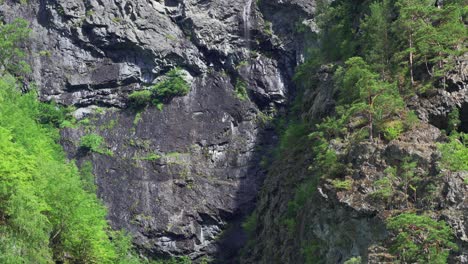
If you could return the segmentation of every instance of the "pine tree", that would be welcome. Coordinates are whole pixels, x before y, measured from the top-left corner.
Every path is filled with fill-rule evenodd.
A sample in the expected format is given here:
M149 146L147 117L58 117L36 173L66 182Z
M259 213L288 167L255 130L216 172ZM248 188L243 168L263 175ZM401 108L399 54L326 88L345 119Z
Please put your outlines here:
M399 10L399 16L394 25L394 30L399 36L402 48L401 55L407 58L407 62L409 70L411 84L414 88L415 82L414 72L415 60L417 59L422 55L417 53L417 38L418 34L425 34L424 27L427 22L427 18L433 3L427 0L398 0L396 6Z
M392 7L389 0L384 0L381 2L375 2L370 5L370 14L365 17L361 23L361 28L363 31L363 37L361 41L362 42L363 52L366 61L370 63L375 70L380 73L381 77L385 79L388 79L389 64L392 51L392 46L390 32L391 23Z

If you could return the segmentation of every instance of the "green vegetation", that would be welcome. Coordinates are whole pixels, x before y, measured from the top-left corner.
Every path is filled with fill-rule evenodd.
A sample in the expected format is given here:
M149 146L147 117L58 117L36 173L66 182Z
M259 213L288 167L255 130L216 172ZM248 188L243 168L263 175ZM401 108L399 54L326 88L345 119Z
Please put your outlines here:
M173 98L177 96L183 96L189 93L190 87L183 77L183 73L180 69L176 68L169 71L166 75L166 79L160 82L153 86L151 90L153 98L153 104L164 103L169 101Z
M143 90L141 91L136 91L130 94L129 97L130 102L132 106L138 108L146 106L150 101L151 103L152 96L152 92L149 90Z
M241 79L237 79L235 87L235 94L238 99L242 101L248 100L249 96L248 98L247 86L246 82Z
M334 179L336 180L332 180L332 184L334 187L335 188L339 190L351 190L352 188L352 180L346 179L347 180Z
M397 216L387 219L387 227L396 233L396 235L392 242L393 246L391 248L392 253L398 256L398 259L405 263L446 263L451 249L456 251L457 247L451 240L453 237L453 232L449 226L443 221L438 222L427 216L421 215L417 215L413 213L404 213Z
M255 230L257 226L257 215L254 211L254 213L250 214L245 220L242 225L243 229L245 230L249 237L251 237L255 234Z
M139 108L143 107L151 103L156 106L161 110L164 103L170 102L174 97L183 96L188 94L190 90L190 86L184 78L183 72L178 68L176 68L171 70L165 75L163 80L153 86L148 90L136 91L129 95L129 99L131 107Z
M456 0L444 1L443 5L435 6L433 1L399 0L354 1L338 0L334 1L317 1L317 12L316 21L320 30L315 36L319 44L308 52L309 59L296 69L295 81L302 92L317 88L318 80L316 73L321 66L334 73L334 81L337 102L332 114L317 121L301 111L302 119L292 122L283 134L280 144L281 151L293 147L294 137L301 138L300 144L310 144L309 153L313 158L309 170L316 180L308 179L297 188L296 194L289 204L287 213L282 220L285 227L291 232L296 231L296 216L316 189L304 187L325 177L338 190L350 190L353 183L348 177L352 170L340 154L365 141L380 144L399 139L402 134L418 125L419 121L415 113L409 110L405 103L414 95L430 95L431 90L445 87L447 75L456 65L457 57L467 52L466 43L467 30L464 21L468 12L463 1ZM417 163L411 157L402 157L387 168L381 178L374 182L375 191L370 196L391 204L393 196L403 197L407 208L418 205L418 200L428 200L438 180L417 170ZM468 170L467 136L457 133L460 122L456 108L449 116L448 133L452 135L447 142L438 146L442 154L441 167L453 171ZM445 245L443 250L432 248L432 252L441 253L438 257L430 256L438 261L415 259L407 249L406 240L396 239L394 245L400 261L408 263L446 263L438 260L447 258L451 236L445 222L433 222L429 235L436 234L434 230L440 227L441 232L445 232L446 240L436 242ZM303 247L304 259L320 256L317 247ZM291 136L299 128L297 124L311 131L308 138L304 138L301 133ZM412 241L421 244L424 249L431 248L431 238ZM389 228L398 232L396 222L401 217L390 220ZM308 105L294 105L295 110L308 109ZM421 216L414 216L414 221L422 220ZM422 259L429 256L419 251ZM359 259L350 259L351 264Z
M86 150L101 154L103 154L111 156L113 155L112 151L104 147L104 140L100 135L92 133L84 136L80 139L80 147Z
M343 263L345 264L361 264L362 262L362 261L361 257L353 257L348 260Z
M28 68L21 60L25 54L19 47L20 43L26 40L28 32L27 23L22 20L15 20L12 24L0 25L0 60L2 71L0 75L0 228L0 262L8 264L25 263L51 263L56 262L79 263L136 263L137 259L132 256L130 238L122 232L109 231L109 227L105 219L106 211L94 192L94 182L90 165L85 163L80 172L73 162L68 162L58 142L59 136L58 127L70 117L67 110L53 103L45 104L37 102L35 91L25 94L21 94L18 80Z
M28 21L21 19L15 19L12 23L6 24L0 23L0 76L6 74L4 73L9 73L14 75L21 79L23 75L30 72L31 70L28 64L24 61L26 54L20 47L21 43L28 41L29 35L31 31L28 27Z
M47 263L66 260L72 262L80 260L89 263L116 263L127 252L120 252L116 245L119 241L109 239L108 225L105 220L106 211L94 194L90 185L83 183L90 181L89 169L85 168L81 175L76 166L72 162L67 162L64 154L56 140L59 138L58 131L53 125L42 125L36 120L42 120L41 104L37 102L35 93L22 94L17 91L17 83L12 76L3 76L0 80L0 172L0 205L0 263ZM54 117L51 122L56 123Z
M453 133L449 138L449 142L442 144L438 144L438 148L442 154L441 164L443 168L452 171L468 171L468 134L458 133Z

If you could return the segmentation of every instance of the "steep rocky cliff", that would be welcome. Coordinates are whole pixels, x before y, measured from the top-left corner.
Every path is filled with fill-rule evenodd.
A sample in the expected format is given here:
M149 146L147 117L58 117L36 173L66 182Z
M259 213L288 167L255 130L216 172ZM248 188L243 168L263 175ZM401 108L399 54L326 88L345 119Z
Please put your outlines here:
M451 254L450 262L468 264L468 212L466 172L452 172L442 169L438 143L447 142L448 114L459 108L462 133L468 131L467 59L461 56L446 81L447 86L406 100L407 105L420 118L418 125L394 139L373 141L332 140L329 145L337 154L339 162L346 165L346 171L337 182L312 173L315 160L309 134L321 119L335 112L337 90L333 78L337 65L323 65L309 76L315 84L313 89L297 90L292 80L295 68L308 57L308 48L316 46L315 0L278 0L264 1L242 0L52 0L30 1L0 0L0 17L8 22L20 16L30 21L33 32L30 42L25 44L33 71L24 81L24 89L36 88L42 101L54 101L73 110L77 123L61 129L61 142L69 157L83 167L92 164L100 197L109 210L108 218L113 228L129 230L140 254L153 259L187 255L196 262L206 258L222 263L342 263L354 257L369 263L392 263L396 257L389 253L392 235L384 222L397 210L430 211L433 219L446 221L454 231L459 250ZM129 95L158 83L174 68L179 68L190 87L190 93L166 101L161 110L151 105L141 108L132 107ZM405 156L415 163L415 174L425 179L411 197L399 190L385 199L375 199L381 187L377 183L388 176L386 168L402 166ZM289 148L278 148L280 128L297 118L313 125L293 137ZM104 140L101 152L83 148L82 138L94 134ZM248 235L241 224L249 214L256 223ZM294 211L295 200L301 200L301 210ZM291 103L295 97L299 102L291 111ZM248 97L242 95L245 86Z
M313 1L179 1L175 0L157 1L149 0L127 1L107 0L103 1L87 0L80 1L54 0L22 2L7 0L0 5L0 14L7 22L19 16L30 21L33 32L31 41L27 45L33 71L25 83L26 87L37 86L41 100L75 107L74 114L80 125L62 130L62 142L69 156L80 164L91 160L98 187L98 194L109 209L109 220L114 228L124 228L130 231L139 250L147 256L160 257L189 255L192 259L219 254L221 259L231 259L246 238L238 223L253 209L258 190L265 176L265 171L259 166L261 158L276 143L275 134L268 122L282 112L294 90L291 80L294 68L304 57L305 38L296 29L302 22L307 29L314 10ZM160 81L162 76L174 67L180 67L192 89L188 95L176 98L159 110L150 106L139 112L129 107L128 95ZM97 134L104 138L108 155L88 152L80 148L80 138L89 134ZM249 99L243 100L236 95L236 86L241 82L246 84Z
M319 166L313 152L314 145L308 136L314 129L310 128L293 136L290 148L282 150L280 155L269 169L253 219L251 240L246 248L242 259L244 263L346 263L395 263L398 259L388 251L392 246L392 233L387 229L386 220L397 212L408 210L418 212L429 212L432 218L446 221L454 232L458 249L452 253L448 263L468 263L468 188L466 171L455 172L442 168L439 144L447 141L446 131L449 121L448 114L456 108L460 111L460 132L466 132L466 116L468 96L466 59L460 58L446 89L440 89L427 96L414 96L408 105L418 114L420 123L409 131L388 142L381 140L372 142L338 138L330 142L330 148L337 153L338 162L347 167L338 180L333 180L314 173L314 167ZM299 109L303 122L314 122L334 112L337 89L332 80L334 65L323 65L311 78L316 81L315 89L305 90ZM414 160L414 176L423 179L409 200L403 191L393 190L391 195L385 198L380 196L386 186L381 182L388 177L388 168L401 166L405 159Z

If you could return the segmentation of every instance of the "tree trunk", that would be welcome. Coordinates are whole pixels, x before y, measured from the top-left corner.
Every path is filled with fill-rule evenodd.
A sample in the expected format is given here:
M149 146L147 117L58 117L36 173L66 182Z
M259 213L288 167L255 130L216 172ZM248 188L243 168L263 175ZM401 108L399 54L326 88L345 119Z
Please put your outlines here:
M410 52L409 57L410 69L411 85L414 86L414 82L413 65L413 55L414 57L413 50L413 33L411 32L409 36L409 40Z

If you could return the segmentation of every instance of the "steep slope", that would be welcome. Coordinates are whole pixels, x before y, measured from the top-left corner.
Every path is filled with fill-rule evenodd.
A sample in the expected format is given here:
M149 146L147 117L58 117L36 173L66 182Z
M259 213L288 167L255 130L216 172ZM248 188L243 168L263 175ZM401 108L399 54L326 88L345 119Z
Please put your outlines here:
M40 99L74 107L78 124L65 126L62 132L62 142L70 158L82 163L92 161L99 195L109 209L109 219L114 228L131 230L135 243L145 255L157 257L189 255L193 259L217 253L220 246L214 241L221 240L223 258L230 259L245 239L239 223L244 216L253 209L258 190L266 173L259 165L261 159L276 142L275 132L269 124L282 111L294 90L291 80L294 67L303 60L306 42L296 27L304 21L307 29L314 9L310 1L269 1L260 3L264 16L255 1L97 1L93 0L73 1L64 0L21 3L11 0L5 0L0 6L0 14L8 22L19 15L32 23L33 35L28 47L33 72L25 82L25 87L38 85ZM161 111L150 105L143 109L132 109L127 98L132 92L144 89L160 81L164 74L175 67L181 68L191 88L189 94L166 103ZM91 151L84 147L83 139L104 139L100 151ZM247 99L243 95L245 87L248 95Z

